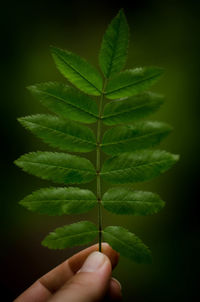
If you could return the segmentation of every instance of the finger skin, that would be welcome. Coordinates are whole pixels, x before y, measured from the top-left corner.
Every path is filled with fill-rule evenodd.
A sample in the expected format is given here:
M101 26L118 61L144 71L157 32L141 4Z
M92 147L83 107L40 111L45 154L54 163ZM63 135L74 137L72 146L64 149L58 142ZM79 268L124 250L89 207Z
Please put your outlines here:
M94 251L98 251L98 244L97 244L85 249L78 253L74 255L64 262L52 270L41 278L39 280L52 294L56 291L69 279L78 271L88 256L90 254ZM102 246L102 252L109 257L110 260L112 264L112 268L113 268L117 265L119 256L117 252L112 249L107 243L103 243Z
M98 252L90 254L80 271L76 274L69 280L58 290L56 294L51 297L48 301L51 302L61 302L65 301L76 302L93 302L102 301L109 287L112 270L111 262L107 256ZM103 258L101 266L94 270L85 270L83 269L86 262L89 263L88 259L92 258L96 260L96 256L98 260L98 257ZM93 266L95 261L93 259Z
M52 294L47 288L43 286L43 284L38 281L37 281L33 284L19 296L12 302L46 302L52 295Z
M80 268L89 254L93 252L98 250L98 244L96 244L90 247L89 247L74 255L70 258L59 265L43 276L17 298L14 302L45 302L49 298L61 287L66 283L66 281L73 277L74 275ZM119 254L115 251L106 243L102 243L102 252L109 257L113 269L117 265L119 256Z
M122 300L121 285L118 280L114 279L116 278L111 278L110 281L109 288L105 298L104 297L105 301L110 301L117 302Z

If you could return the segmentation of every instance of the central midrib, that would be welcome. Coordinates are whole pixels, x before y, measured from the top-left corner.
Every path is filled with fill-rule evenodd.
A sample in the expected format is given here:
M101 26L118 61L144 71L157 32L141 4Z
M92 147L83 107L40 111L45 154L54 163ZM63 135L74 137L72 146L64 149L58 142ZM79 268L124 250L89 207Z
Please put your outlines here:
M136 164L136 165L132 167L127 167L126 169L126 167L122 169L117 169L106 172L102 172L101 174L112 174L118 172L118 171L131 170L135 168L146 166L150 166L156 163L157 165L157 163L159 164L163 162L165 162L165 160L161 160L159 161L155 161L150 163L140 164Z
M118 199L114 200L101 200L104 202L113 203L117 204L119 202L126 202L131 204L132 202L134 206L134 203L145 204L151 204L153 205L159 203L159 201L156 202L152 201L135 200L129 200L123 199L119 200Z
M53 97L59 100L65 104L67 104L67 105L75 108L81 111L83 111L88 114L97 119L97 116L91 112L88 111L83 108L76 106L73 104L65 101L65 99L53 94L49 92L45 91L43 92L42 90L42 93L47 95L48 96Z
M156 75L140 80L137 81L131 84L129 84L125 86L121 87L117 89L115 89L111 91L106 92L105 95L108 95L113 94L121 90L128 88L132 86L134 86L141 83L155 78L159 76L159 75L160 74Z
M149 136L151 137L151 136L160 134L164 133L161 131L157 131L159 132L150 132L143 135L137 136L133 137L135 136L129 138L116 141L108 143L102 143L102 147L104 146L108 146L117 144L136 140L136 141L140 139L142 139Z
M70 134L57 129L51 128L47 126L42 125L39 123L34 122L26 121L28 123L38 125L43 128L48 129L52 131L57 132L70 137L74 138L78 141L81 141L89 144L96 145L94 141L94 143L90 141L83 139L79 137L74 136Z
M64 240L62 239L66 237L69 238L73 238L79 236L81 236L94 233L98 234L98 231L96 230L93 231L81 233L74 235L69 235L71 236L66 235L60 236L56 238L51 238L51 240L56 240L54 241L58 240L56 241L60 240Z
M31 201L31 203L46 202L75 202L79 201L77 202L81 201L79 202L92 201L97 201L94 199L90 199L86 198L88 199L76 199L78 200L74 199L51 199L53 200L49 199L39 200L40 199ZM29 201L24 201L24 203L29 203Z
M104 115L102 118L103 120L111 117L111 118L115 116L120 115L124 113L125 113L139 109L146 106L147 104L149 108L150 105L152 105L152 102L145 102L147 103L142 103L144 104L140 105L130 108L129 109L116 112L109 115ZM126 100L122 101L124 102L123 106L125 104L126 106Z
M50 166L63 169L68 170L73 170L77 171L75 170L81 171L79 170L83 171L86 171L91 174L92 174L93 170L91 170L80 168L82 169L74 168L69 168L61 166L50 164L38 162L26 161L21 160L20 162L23 163L28 163L37 165L41 165Z
M122 245L126 247L134 253L135 252L135 248L132 248L123 241L120 240L116 237L108 232L104 231L102 232L110 236L111 237L112 237L117 241L121 243Z
M60 60L70 67L71 69L77 73L87 82L100 93L102 92L93 84L86 78L78 71L67 62L60 56L59 55Z
M121 20L120 18L118 23L117 30L117 39L115 39L114 46L113 48L112 46L113 51L111 57L108 70L107 74L107 78L111 77L110 76L110 73L113 67L113 59L116 58L116 50L117 46L116 48L119 38L119 29L121 24Z

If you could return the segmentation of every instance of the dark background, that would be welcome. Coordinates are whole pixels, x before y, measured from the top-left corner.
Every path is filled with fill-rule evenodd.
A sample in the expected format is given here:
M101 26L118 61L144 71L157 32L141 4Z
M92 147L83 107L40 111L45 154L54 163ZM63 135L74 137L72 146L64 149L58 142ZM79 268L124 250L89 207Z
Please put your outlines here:
M29 212L19 206L18 201L34 190L52 184L25 174L13 165L13 161L25 152L48 149L45 145L23 129L16 121L17 117L46 111L39 103L31 97L25 87L38 82L53 80L65 81L56 69L49 52L49 45L53 45L73 51L98 66L98 52L103 34L108 24L122 6L124 8L131 30L131 40L127 68L146 65L157 65L166 68L165 77L152 89L166 95L167 99L165 105L152 118L168 122L174 126L174 131L160 147L181 155L180 162L169 172L147 183L137 185L136 187L159 193L166 202L166 207L157 215L145 217L121 217L104 212L103 225L121 225L136 233L151 248L153 255L153 265L137 265L122 257L113 275L122 282L124 301L184 301L193 299L198 292L199 262L199 213L197 209L199 201L199 122L200 26L198 1L169 1L151 0L149 1L133 1L128 4L123 0L118 6L110 1L47 1L8 2L1 5L1 91L1 204L1 294L5 293L7 301L11 301L40 276L83 247L59 251L51 251L41 246L40 242L48 232L59 226L83 219L97 221L97 210L95 209L88 214L69 217L48 217ZM95 190L95 182L84 186ZM94 161L94 155L90 155Z

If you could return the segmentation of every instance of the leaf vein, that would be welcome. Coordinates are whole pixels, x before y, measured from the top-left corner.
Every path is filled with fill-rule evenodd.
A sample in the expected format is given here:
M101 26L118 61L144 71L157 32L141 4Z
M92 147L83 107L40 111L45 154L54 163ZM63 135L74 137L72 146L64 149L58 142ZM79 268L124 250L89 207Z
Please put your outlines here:
M97 233L97 230L93 231L87 232L83 232L78 234L68 236L68 235L59 236L59 238L53 237L51 237L51 240L55 241L62 240L64 240L62 239L66 237L69 238L73 238L79 236L90 234L95 233ZM56 233L52 233L52 234L56 234L57 235Z
M74 71L80 75L80 77L81 77L92 86L94 87L92 88L94 88L100 93L102 92L92 83L86 78L77 70L67 62L61 57L59 56L61 61L65 63L67 65Z
M83 139L79 137L74 136L71 134L69 134L61 130L53 128L51 128L47 126L45 126L37 122L36 124L36 122L34 123L35 122L26 121L27 123L32 124L38 125L42 128L51 130L51 131L56 133L57 132L73 138L78 142L78 141L94 145L96 145L96 144L90 141Z
M121 143L132 141L137 140L135 141L142 139L146 137L150 137L156 134L158 134L162 133L161 130L160 132L156 132L148 133L143 135L130 137L130 138L120 140L108 143L104 143L103 142L102 147L104 146L115 145Z
M150 163L146 163L142 164L138 163L137 165L137 163L132 167L127 167L119 169L117 169L105 172L106 171L100 173L103 174L113 174L118 173L118 171L132 170L136 168L137 169L139 169L145 166L151 166L155 164L160 164L166 161L167 160L159 160L161 161L157 161Z
M121 21L120 17L119 20L117 24L117 38L115 40L113 45L112 46L110 42L110 44L111 50L112 48L112 53L109 65L107 75L108 73L108 77L109 77L113 66L113 60L114 56L116 59L116 50L119 39L119 30L121 22Z
M41 162L36 163L38 162L24 161L22 160L19 162L24 163L29 163L35 165L33 164L38 165L50 166L55 167L60 169L69 170L73 170L77 171L75 170L81 171L79 170L86 171L90 174L92 174L93 171L88 169L78 168L69 168L61 166L50 164L45 163Z
M148 81L155 78L157 76L153 75L155 76L152 76L146 79L139 80L131 84L126 85L117 89L115 89L111 91L106 92L105 95L107 96L109 95L117 92L128 88L132 86L134 86L138 84L142 83L146 81Z
M91 112L90 112L86 110L84 109L86 108L82 108L76 104L76 107L75 105L71 103L67 103L68 107L70 105L72 107L77 109L77 108L81 111L83 111L96 118L97 118L97 116ZM49 92L44 91L46 92L42 94L44 94L48 95L48 96L56 98L65 104L66 104L66 101L65 103L64 98L62 98L56 95L56 96L53 94Z

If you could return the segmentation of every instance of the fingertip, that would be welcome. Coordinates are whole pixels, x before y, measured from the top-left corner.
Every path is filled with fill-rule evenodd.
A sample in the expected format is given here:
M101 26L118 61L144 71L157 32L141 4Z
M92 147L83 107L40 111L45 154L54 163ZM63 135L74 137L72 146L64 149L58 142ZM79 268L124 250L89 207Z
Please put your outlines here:
M94 251L89 255L78 272L78 273L83 272L97 272L103 268L106 269L107 273L106 271L107 276L111 271L112 269L110 259L103 253L96 251Z
M103 253L96 251L92 251L94 252L90 253L76 274L64 284L62 288L55 294L53 301L80 301L85 302L102 301L101 299L104 297L109 287L112 270L111 262L107 255Z
M89 255L90 254L95 251L98 251L99 249L99 244L95 244L95 245L89 247L83 250L69 258L67 261L71 270L74 274L79 270L83 263ZM106 255L110 260L112 267L113 270L117 264L119 260L119 253L118 253L114 250L112 248L108 243L104 242L102 244L102 253Z
M120 282L116 279L112 277L110 281L109 289L108 294L110 300L113 301L121 301L122 299L122 294L121 290L122 288Z

